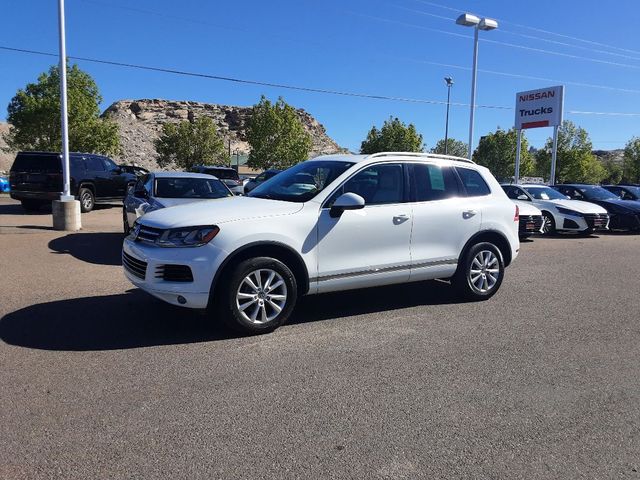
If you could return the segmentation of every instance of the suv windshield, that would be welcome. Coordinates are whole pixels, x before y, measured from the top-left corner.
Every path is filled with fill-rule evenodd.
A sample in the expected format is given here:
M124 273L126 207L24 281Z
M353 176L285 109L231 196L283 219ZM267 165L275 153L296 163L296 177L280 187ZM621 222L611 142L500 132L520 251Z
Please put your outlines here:
M234 196L225 185L220 180L201 178L156 178L155 195L158 198L200 198L213 199Z
M247 195L253 197L295 202L305 202L311 200L338 177L354 164L353 162L329 161L317 161L303 162L280 173L258 186Z
M581 186L576 188L588 199L591 200L605 200L614 199L618 201L619 197L607 190L599 186Z
M522 187L532 196L538 200L554 200L556 199L561 200L565 200L568 198L559 192L549 187Z

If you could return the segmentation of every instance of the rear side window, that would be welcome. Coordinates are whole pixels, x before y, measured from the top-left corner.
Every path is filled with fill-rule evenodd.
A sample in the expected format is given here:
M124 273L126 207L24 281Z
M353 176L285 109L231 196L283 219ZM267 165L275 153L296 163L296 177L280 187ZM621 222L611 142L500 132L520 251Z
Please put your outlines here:
M411 164L412 174L410 175L416 202L431 201L455 197L460 195L458 183L452 170L448 167L442 167L430 164Z
M101 159L97 157L89 157L85 158L87 169L87 170L95 172L96 171L103 171L105 170L104 165Z
M481 175L475 170L466 168L456 167L456 170L466 190L468 196L483 196L490 195L491 192L487 184Z
M18 154L11 169L16 172L30 172L53 173L60 173L62 170L61 160L58 154L31 155L29 154Z

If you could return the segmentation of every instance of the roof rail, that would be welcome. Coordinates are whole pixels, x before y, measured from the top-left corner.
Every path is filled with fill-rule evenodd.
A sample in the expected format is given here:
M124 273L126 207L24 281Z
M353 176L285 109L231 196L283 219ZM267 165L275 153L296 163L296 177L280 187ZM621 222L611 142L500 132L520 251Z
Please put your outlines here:
M424 158L456 161L469 163L476 164L472 160L464 158L448 155L430 153L416 152L381 152L368 155L367 158L375 158L389 156L403 156L420 158Z

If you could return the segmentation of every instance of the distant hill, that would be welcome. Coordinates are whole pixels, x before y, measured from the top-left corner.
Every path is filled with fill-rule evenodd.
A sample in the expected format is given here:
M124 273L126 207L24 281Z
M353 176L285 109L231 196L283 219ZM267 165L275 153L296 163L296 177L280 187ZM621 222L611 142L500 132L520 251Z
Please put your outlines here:
M149 168L157 168L155 151L153 142L159 135L164 122L178 122L203 115L212 118L227 146L229 141L231 152L249 153L249 146L246 140L246 125L252 111L251 107L232 106L185 101L175 101L156 99L143 99L139 100L121 100L114 103L104 111L103 116L118 123L122 148L121 162L134 163ZM312 156L346 151L327 135L324 126L304 110L298 108L297 113L305 129L312 135Z

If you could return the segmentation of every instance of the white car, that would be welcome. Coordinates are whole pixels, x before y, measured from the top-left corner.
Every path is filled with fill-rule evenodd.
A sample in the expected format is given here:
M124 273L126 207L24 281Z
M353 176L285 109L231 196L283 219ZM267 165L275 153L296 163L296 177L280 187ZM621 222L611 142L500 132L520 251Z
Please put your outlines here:
M556 232L575 232L582 235L589 235L597 230L607 230L609 222L609 216L606 209L593 203L570 199L556 190L545 185L535 184L525 184L523 185L503 185L503 189L511 199L529 202L542 211L543 219L543 225L542 229L544 234L552 234Z
M519 254L518 208L509 200L489 170L465 159L427 154L383 153L368 155L327 155L295 165L254 189L247 197L235 197L222 201L206 201L150 212L139 219L123 244L122 259L125 275L135 285L170 304L209 310L233 328L250 333L268 332L280 326L290 315L300 295L319 293L433 279L450 279L465 297L478 300L490 298L500 288L506 268Z
M520 239L528 238L532 235L542 233L543 225L543 216L541 211L530 202L512 199L513 203L519 207L519 235Z

